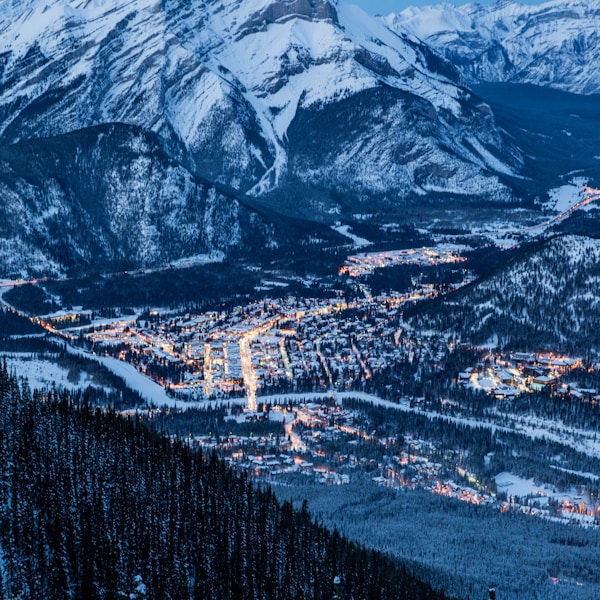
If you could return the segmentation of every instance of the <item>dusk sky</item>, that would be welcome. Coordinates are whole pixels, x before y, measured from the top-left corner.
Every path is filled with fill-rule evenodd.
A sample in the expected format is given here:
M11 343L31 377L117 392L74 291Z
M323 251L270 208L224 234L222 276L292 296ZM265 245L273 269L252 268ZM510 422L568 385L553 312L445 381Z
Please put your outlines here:
M497 0L479 0L477 3L470 0L341 0L339 1L348 4L355 4L361 7L367 12L371 14L387 14L391 12L398 12L410 6L423 6L431 4L438 4L445 1L451 4L460 5L470 3L476 3L486 5L494 4ZM528 5L541 4L545 0L523 0L519 3Z

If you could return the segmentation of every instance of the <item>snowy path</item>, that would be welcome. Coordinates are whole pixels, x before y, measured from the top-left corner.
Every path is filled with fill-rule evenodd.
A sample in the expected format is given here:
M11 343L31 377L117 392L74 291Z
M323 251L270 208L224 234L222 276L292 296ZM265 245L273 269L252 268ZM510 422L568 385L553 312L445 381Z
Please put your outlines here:
M355 248L362 248L368 246L372 244L368 239L362 238L351 233L351 227L348 225L341 226L332 226L333 230L348 238L352 241Z
M85 350L69 345L65 346L69 353L83 356L99 362L119 377L123 378L129 388L137 392L151 405L159 407L169 407L182 409L189 408L196 406L206 406L208 402L186 402L171 398L163 387L145 375L139 372L134 366L130 364L111 357L95 355Z

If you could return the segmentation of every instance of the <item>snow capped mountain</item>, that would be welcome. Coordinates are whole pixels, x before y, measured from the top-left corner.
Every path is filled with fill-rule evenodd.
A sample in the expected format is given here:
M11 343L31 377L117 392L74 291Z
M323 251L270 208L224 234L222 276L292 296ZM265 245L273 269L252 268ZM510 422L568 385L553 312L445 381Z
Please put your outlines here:
M593 94L600 92L600 65L597 59L600 53L600 0L556 0L535 6L517 4L509 0L500 0L492 5L469 4L462 6L454 6L446 3L423 7L412 7L382 19L395 32L409 33L429 44L457 66L469 82L515 82L549 86L574 93Z
M321 217L322 210L353 210L356 201L373 201L374 194L395 202L429 191L506 200L512 195L502 178L518 173L522 164L520 153L506 143L488 108L464 87L457 72L428 48L390 30L355 7L319 0L188 1L184 0L57 0L51 3L12 0L0 8L0 139L5 143L60 134L109 122L127 123L161 135L172 157L200 176L258 196L270 196L270 204L301 214ZM354 198L347 207L338 201L341 194Z

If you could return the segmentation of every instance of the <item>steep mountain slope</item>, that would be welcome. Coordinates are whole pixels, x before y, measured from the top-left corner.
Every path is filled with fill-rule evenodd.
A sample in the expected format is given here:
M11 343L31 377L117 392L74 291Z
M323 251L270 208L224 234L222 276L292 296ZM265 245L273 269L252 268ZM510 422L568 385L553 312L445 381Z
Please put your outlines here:
M321 0L207 1L193 4L182 0L131 0L125 3L114 0L60 0L49 5L23 0L0 8L0 136L5 143L58 134L107 122L127 122L163 136L170 153L202 177L262 196L288 210L322 218L327 211L354 210L358 200L396 202L424 192L440 192L505 201L513 196L501 179L521 169L521 154L504 139L486 105L464 88L455 70L424 46L394 33L356 8ZM350 199L339 203L340 194Z
M544 199L548 188L559 187L569 181L575 175L592 182L594 186L600 183L600 164L598 149L600 145L600 106L595 95L581 95L529 84L493 83L473 85L473 90L491 106L498 124L513 135L515 141L525 154L525 172L530 178L529 184L532 191Z
M132 126L111 123L51 138L37 139L0 147L0 252L2 259L0 275L99 272L163 265L180 258L199 255L218 256L247 252L259 254L262 249L298 245L315 232L315 227L305 228L302 223L273 215L265 216L233 195L199 179L167 156L157 136ZM334 232L320 232L325 238Z
M432 311L414 318L413 323L419 327L439 329L457 333L463 340L481 344L497 338L500 346L518 350L560 349L584 356L593 356L596 360L600 343L600 303L597 292L600 281L600 240L580 236L565 235L535 245L489 278L453 296L448 297Z
M410 33L429 44L452 62L470 82L508 82L544 85L575 93L592 94L600 93L600 66L597 60L600 50L600 0L555 0L535 6L517 4L511 0L500 0L492 5L469 4L457 7L447 3L423 7L412 7L382 19L394 31Z

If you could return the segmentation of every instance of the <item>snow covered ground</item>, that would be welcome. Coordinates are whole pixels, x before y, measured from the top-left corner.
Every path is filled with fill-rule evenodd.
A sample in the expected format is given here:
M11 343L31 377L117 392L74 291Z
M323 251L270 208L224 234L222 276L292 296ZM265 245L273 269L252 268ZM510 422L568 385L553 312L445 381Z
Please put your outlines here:
M504 492L508 496L519 497L523 498L528 497L536 497L541 504L545 504L552 498L561 502L572 500L577 494L576 490L570 490L566 492L559 492L552 486L536 484L533 478L529 479L525 479L508 472L501 472L494 478L497 486L498 492Z
M147 401L158 406L165 406L176 407L184 404L176 401L168 396L164 388L143 374L137 371L135 367L125 362L110 357L94 355L84 350L67 345L67 352L74 354L78 354L97 361L125 380L129 388L139 393Z
M588 181L584 178L581 177L572 179L569 183L553 189L549 191L550 200L548 204L548 207L560 213L563 213L583 199L584 197L583 185Z
M362 238L351 233L351 228L347 225L333 226L332 229L344 236L352 240L355 248L361 248L370 245L371 243L368 239Z
M78 379L75 381L72 375L69 379L69 371L50 360L46 360L38 358L30 353L2 353L0 356L6 357L8 367L10 371L15 373L18 378L23 378L29 382L29 386L33 389L37 389L54 387L58 389L74 390L94 384L91 375L81 372Z

